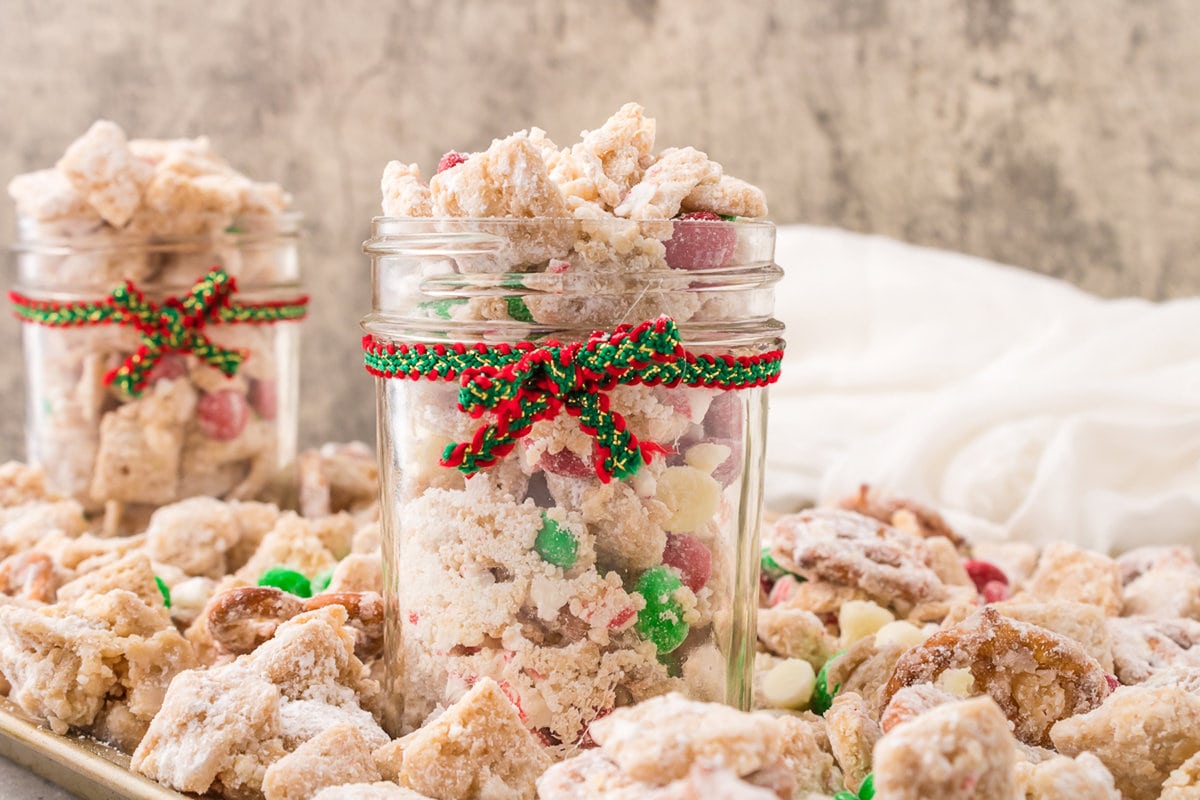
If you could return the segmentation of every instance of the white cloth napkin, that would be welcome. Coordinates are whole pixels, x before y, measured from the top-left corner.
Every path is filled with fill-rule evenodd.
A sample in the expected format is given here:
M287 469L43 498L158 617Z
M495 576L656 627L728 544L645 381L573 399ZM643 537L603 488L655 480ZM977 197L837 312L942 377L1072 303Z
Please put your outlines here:
M781 381L771 390L767 507L785 510L809 501L836 499L866 482L936 505L968 536L1043 541L1064 540L1099 549L1123 550L1146 543L1200 543L1200 297L1158 304L1132 299L1104 301L1051 278L973 258L835 230L790 226L780 228L776 260L788 273L777 292L777 315L788 325L788 346Z

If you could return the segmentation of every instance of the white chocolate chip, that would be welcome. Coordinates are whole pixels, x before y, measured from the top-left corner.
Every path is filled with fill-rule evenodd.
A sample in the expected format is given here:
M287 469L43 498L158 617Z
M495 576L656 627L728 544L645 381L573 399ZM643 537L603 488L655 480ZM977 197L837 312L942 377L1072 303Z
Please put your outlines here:
M892 644L898 645L906 649L917 646L925 641L929 634L911 623L901 620L896 620L883 625L875 634L875 642L877 646Z
M662 527L672 533L684 533L696 530L713 517L719 505L721 488L719 483L705 472L690 466L668 467L658 478L656 496L671 512L671 516Z
M887 624L895 619L893 614L886 609L870 601L851 600L844 603L839 610L838 621L841 632L843 647L848 647L858 641L874 634Z
M948 693L960 698L970 698L974 692L974 677L969 669L963 668L956 669L947 669L939 675L935 683L937 687Z
M193 577L175 584L170 593L172 608L178 611L200 611L205 606L212 595L216 584L213 580L203 577Z
M761 693L763 701L772 708L789 709L801 709L807 706L814 690L816 677L812 666L806 660L793 658L781 661L763 676L761 684Z
M685 462L690 466L711 474L715 469L727 460L731 452L731 448L725 445L708 442L703 442L689 448L685 455Z

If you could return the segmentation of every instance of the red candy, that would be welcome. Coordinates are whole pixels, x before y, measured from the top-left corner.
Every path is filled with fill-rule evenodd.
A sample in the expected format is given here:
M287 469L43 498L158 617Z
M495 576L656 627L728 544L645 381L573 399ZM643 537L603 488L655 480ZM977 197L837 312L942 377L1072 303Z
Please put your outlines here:
M277 388L274 381L255 380L250 384L249 395L249 403L263 420L273 420L277 412Z
M768 601L770 606L775 606L787 600L790 596L794 588L799 585L799 581L792 574L785 574L776 582L770 593Z
M453 151L449 151L440 158L437 168L437 172L439 173L465 162L468 160L468 156L464 154Z
M543 452L539 460L539 465L544 471L565 477L582 478L587 478L595 476L595 470L572 451L565 448L556 453Z
M636 610L632 607L626 607L617 613L610 621L607 625L608 629L616 630L625 625L636 616Z
M520 719L523 721L527 719L527 712L524 710L520 695L512 685L507 680L502 680L498 682L500 689L507 699L511 702L518 712Z
M663 556L663 563L680 571L682 582L694 592L699 591L710 579L712 568L712 555L708 548L695 537L687 534L669 534Z
M704 417L703 426L707 439L740 441L743 434L743 410L741 401L735 391L724 391L714 397Z
M245 428L249 414L249 407L244 397L239 392L227 389L204 395L198 402L196 408L196 417L199 428L209 438L221 441L227 441L237 438Z
M147 384L150 385L161 379L173 380L183 376L187 373L187 359L180 355L167 354L161 357L147 375Z
M725 266L732 256L737 243L737 232L733 226L721 220L719 216L710 212L694 212L683 215L675 220L673 234L665 243L667 265L674 269L693 270L713 269Z
M989 603L1001 602L1008 599L1011 595L1008 584L1000 581L989 581L983 588L981 593L986 604Z
M1007 576L1000 568L990 562L973 559L966 559L963 563L964 568L976 587L978 592L983 593L988 584L997 582L1007 587L1009 583Z

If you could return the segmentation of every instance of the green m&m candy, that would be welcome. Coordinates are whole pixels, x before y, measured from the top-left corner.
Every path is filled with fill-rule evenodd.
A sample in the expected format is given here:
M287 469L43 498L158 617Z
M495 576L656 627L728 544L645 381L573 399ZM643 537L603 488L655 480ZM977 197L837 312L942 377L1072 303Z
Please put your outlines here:
M786 575L791 575L797 580L802 582L806 580L804 577L790 571L781 566L772 556L770 547L762 547L760 557L760 563L761 573L775 582Z
M835 685L831 691L828 686L828 670L831 663L846 652L842 650L835 654L827 660L818 673L810 704L810 710L821 716L831 707L833 699L841 688L841 684Z
M171 600L170 589L160 577L154 576L155 582L162 596L165 607L170 608L171 606Z
M520 297L509 297L505 300L507 313L514 320L522 322L533 322L534 318L530 310L524 300Z
M257 582L259 586L268 586L277 588L303 598L312 597L312 589L310 581L302 573L282 566L267 569L260 577Z
M760 561L761 573L775 581L787 573L775 560L771 555L769 546L761 549Z
M681 645L688 635L690 625L685 621L683 605L673 596L684 584L668 567L659 565L646 571L638 580L635 590L645 600L645 608L639 612L636 627L640 634L655 645L660 654L670 653Z
M572 567L577 559L579 543L571 531L543 513L543 524L536 537L534 547L543 560L555 566L565 569Z
M452 310L455 306L464 304L468 301L463 298L445 298L421 303L418 307L432 313L435 317L443 319L450 319L452 314Z
M874 779L873 772L868 774L860 786L858 792L858 800L873 800L875 796Z

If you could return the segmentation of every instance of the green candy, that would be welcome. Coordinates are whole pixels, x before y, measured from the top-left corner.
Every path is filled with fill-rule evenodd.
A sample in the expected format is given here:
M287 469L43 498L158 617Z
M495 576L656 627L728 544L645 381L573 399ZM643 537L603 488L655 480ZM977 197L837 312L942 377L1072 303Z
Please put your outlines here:
M828 687L827 678L828 667L831 663L847 651L842 650L836 653L824 663L817 676L814 689L810 703L810 710L821 716L831 707L833 699L841 688L841 684L836 684L831 692Z
M418 307L432 312L434 316L444 319L451 319L451 309L458 305L466 304L467 300L463 298L447 298L421 303Z
M543 524L536 537L534 547L543 560L562 569L568 569L573 566L577 558L579 545L573 533L543 513Z
M858 792L858 800L872 800L875 796L874 777L873 772L868 774L860 786Z
M833 800L859 800L854 793L847 790L838 792L835 796L834 794Z
M508 315L514 320L529 323L534 322L534 318L527 305L521 297L509 297L505 299Z
M636 628L642 636L654 643L660 655L671 652L680 646L688 635L690 626L684 619L684 608L673 596L682 586L681 580L667 566L658 566L644 572L636 584L635 591L643 597L646 605L639 613Z
M160 577L156 576L153 578L162 596L165 607L170 608L171 606L171 600L170 589Z
M761 548L760 565L762 573L766 575L773 580L777 580L787 573L775 560L771 555L769 546Z
M801 582L805 581L805 578L784 568L775 560L771 554L771 548L767 547L762 547L760 557L760 566L762 573L772 580L778 580L786 575L791 575Z
M303 598L312 597L312 587L310 581L300 572L280 566L268 569L260 577L257 582L259 586L268 586L277 588Z
M335 568L329 568L317 574L312 582L312 589L313 593L319 593L327 589L331 582Z
M736 215L720 214L720 218L725 221L735 221L739 218Z

